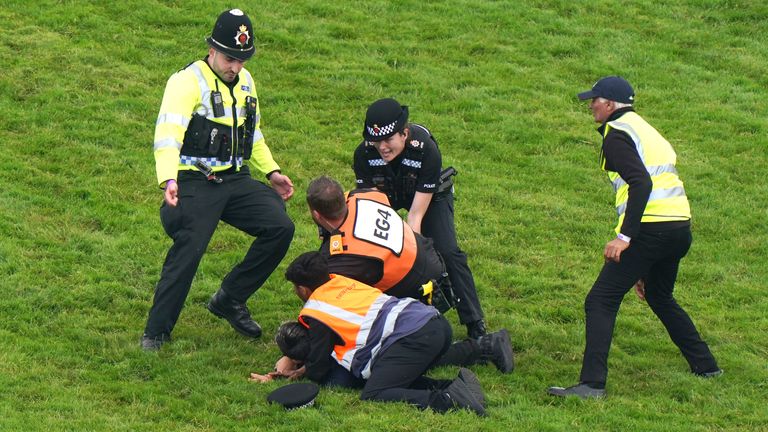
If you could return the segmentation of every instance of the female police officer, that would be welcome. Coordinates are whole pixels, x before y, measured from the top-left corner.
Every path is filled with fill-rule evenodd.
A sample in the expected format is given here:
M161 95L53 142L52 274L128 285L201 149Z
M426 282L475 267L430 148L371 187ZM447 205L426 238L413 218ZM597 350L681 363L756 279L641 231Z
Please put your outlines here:
M407 222L415 232L433 239L435 247L442 256L455 293L459 299L457 310L462 324L466 324L469 337L476 338L487 333L472 274L468 266L466 254L457 246L454 222L453 199L450 177L441 183L441 155L436 142L428 129L421 125L408 123L408 107L400 105L396 100L388 98L375 101L367 110L363 134L364 140L357 148L354 155L354 169L358 188L377 188L386 193L393 208L408 210Z

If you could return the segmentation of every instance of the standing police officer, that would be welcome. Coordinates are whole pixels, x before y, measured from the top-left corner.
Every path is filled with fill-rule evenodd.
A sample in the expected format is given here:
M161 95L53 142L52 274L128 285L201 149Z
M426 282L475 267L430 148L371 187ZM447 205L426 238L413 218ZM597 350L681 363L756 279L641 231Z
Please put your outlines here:
M421 125L408 123L408 106L401 106L395 99L382 99L371 104L367 111L363 133L364 140L356 149L354 156L354 169L358 188L377 188L387 194L393 209L408 209L407 222L415 232L433 239L435 248L442 256L455 293L459 299L457 310L461 323L466 325L469 337L476 338L486 334L484 318L476 290L473 276L467 262L467 256L458 246L455 232L453 194L449 178L441 185L441 154L435 141L429 130Z
M214 315L226 319L235 330L248 337L259 338L262 329L251 317L245 302L266 280L285 255L293 236L295 226L286 214L284 201L293 195L293 185L274 160L260 130L260 109L252 75L242 66L255 52L252 22L240 9L224 11L218 18L210 36L206 40L210 48L206 57L190 64L169 78L156 124L154 150L158 184L165 190L160 215L164 229L174 242L168 252L154 296L141 344L145 350L156 350L169 339L183 306L201 258L220 219L256 238L244 259L229 272L207 306ZM271 188L251 177L248 161L269 180Z
M615 238L607 243L604 250L605 264L585 301L586 323L586 342L579 384L569 387L550 387L549 393L556 396L576 396L582 399L604 397L607 374L607 360L616 318L622 298L634 285L640 297L646 300L688 362L692 373L706 378L722 373L707 345L701 338L689 316L676 302L673 292L680 261L686 254L692 242L690 227L691 212L684 188L676 169L676 154L667 140L633 110L634 90L626 80L616 75L600 79L591 89L577 95L582 100L589 99L594 121L601 124L597 131L603 136L601 168L606 171L615 191L615 205L618 216Z

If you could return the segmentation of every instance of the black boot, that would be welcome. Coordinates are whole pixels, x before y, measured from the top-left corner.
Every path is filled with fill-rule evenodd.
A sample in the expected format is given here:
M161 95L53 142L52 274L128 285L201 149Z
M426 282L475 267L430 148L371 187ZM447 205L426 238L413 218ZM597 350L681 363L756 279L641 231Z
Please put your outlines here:
M151 336L143 335L141 342L141 346L143 350L148 351L158 351L163 344L171 340L170 335L165 333L155 336Z
M450 402L453 406L453 408L462 409L466 409L474 412L480 416L485 416L486 412L484 407L473 392L461 378L456 378L444 391L444 395Z
M491 361L501 373L508 373L514 370L514 355L512 349L510 338L506 329L483 336L478 339L481 352L480 360L485 361Z
M486 326L484 320L481 319L467 324L466 323L468 338L475 339L479 338L487 334Z
M253 338L257 338L261 336L262 330L260 326L252 319L249 311L245 303L241 303L228 296L223 290L219 289L212 297L207 306L209 311L218 317L226 319L233 328L242 335Z
M462 380L466 385L469 390L475 398L481 405L485 407L486 402L483 390L479 381L476 375L470 370L465 368L461 368L458 375L458 379Z

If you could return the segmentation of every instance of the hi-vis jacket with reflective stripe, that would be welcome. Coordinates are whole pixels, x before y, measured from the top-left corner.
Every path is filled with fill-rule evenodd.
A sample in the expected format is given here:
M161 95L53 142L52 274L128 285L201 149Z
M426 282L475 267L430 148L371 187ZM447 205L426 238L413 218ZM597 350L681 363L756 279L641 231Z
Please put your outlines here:
M630 111L607 123L603 133L604 139L612 128L625 132L634 143L638 153L651 178L653 185L641 222L652 222L685 221L691 218L689 205L682 182L678 176L675 166L676 162L676 155L672 147L666 139L635 112ZM615 231L619 233L624 219L628 195L629 186L618 173L605 169L605 158L601 162L602 168L606 171L616 193L615 206L619 219Z
M257 97L252 76L244 67L234 82L227 84L216 76L205 60L198 60L172 75L168 80L156 124L154 139L154 151L158 184L162 187L167 179L176 179L178 170L192 170L198 157L185 156L183 145L186 132L194 113L200 114L210 121L227 127L232 137L237 137L236 129L244 124L246 116L245 103L246 96ZM268 148L259 127L260 110L257 104L255 129L253 134L251 164L264 174L279 169ZM226 162L214 157L202 159L217 172L231 168L235 163L238 169L243 163L242 157L233 156ZM225 114L221 117L215 117L210 94L218 89L221 93Z
M407 334L416 329L409 329L403 334L403 327L412 327L421 328L425 322L416 323L404 322L409 320L398 322L398 318L409 305L428 308L412 298L400 299L386 295L373 287L343 276L331 274L331 280L317 288L306 302L299 315L299 320L303 323L302 317L311 317L326 325L344 341L344 345L335 345L333 357L338 363L357 377L369 379L371 366L377 355L382 349L392 344L387 338ZM425 321L438 313L434 311L425 314Z
M368 191L356 191L348 195L347 200L348 214L341 226L333 232L329 243L331 256L341 254L356 255L378 259L384 264L382 279L372 285L383 291L392 288L405 278L413 268L417 257L418 247L413 230L403 220L394 209L390 207L387 195L379 191L372 190Z

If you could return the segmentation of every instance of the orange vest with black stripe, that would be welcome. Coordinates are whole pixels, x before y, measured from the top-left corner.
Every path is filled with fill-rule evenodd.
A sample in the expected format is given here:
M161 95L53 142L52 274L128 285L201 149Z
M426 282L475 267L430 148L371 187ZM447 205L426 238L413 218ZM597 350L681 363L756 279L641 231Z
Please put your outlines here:
M382 291L390 289L402 280L414 266L417 254L417 246L415 234L410 227L389 204L386 194L372 190L352 193L347 198L348 215L341 226L330 235L330 255L347 254L376 258L383 263L383 278L372 285Z
M396 323L399 315L406 306L417 301L411 298L399 299L384 294L379 290L363 283L343 276L331 274L331 280L315 289L299 314L299 321L306 326L302 317L311 317L321 322L333 330L344 341L343 345L335 345L333 356L338 363L358 376L365 378L370 377L370 367L383 341L393 333L396 325L384 326L380 334L370 332L376 327L374 323L380 315L385 316L388 323Z

